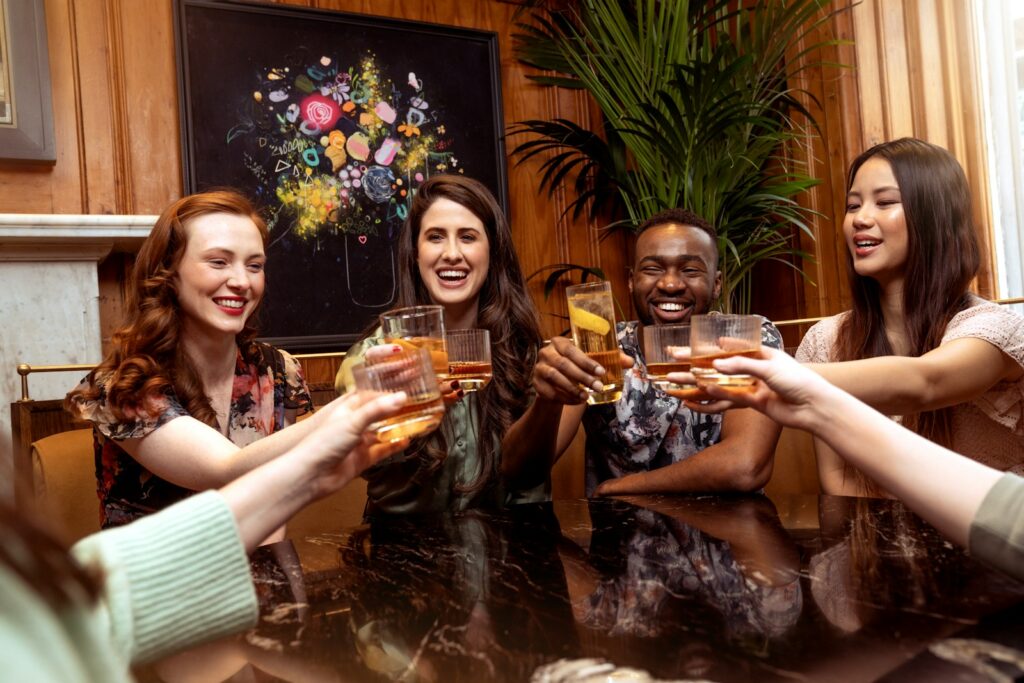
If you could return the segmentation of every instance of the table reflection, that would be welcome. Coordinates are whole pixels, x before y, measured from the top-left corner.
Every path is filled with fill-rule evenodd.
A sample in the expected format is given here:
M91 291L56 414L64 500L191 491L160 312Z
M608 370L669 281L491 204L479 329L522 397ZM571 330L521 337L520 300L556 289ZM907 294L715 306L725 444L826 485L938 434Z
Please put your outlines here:
M324 533L295 543L262 548L252 558L263 618L254 632L169 659L139 673L143 680L242 681L528 681L538 668L560 659L594 658L641 670L660 680L872 680L913 670L929 657L960 673L975 671L941 654L952 636L984 619L1000 619L1001 646L1015 652L1012 636L1022 634L1024 585L979 565L895 501L790 496L773 502L763 496L694 498L652 497L526 505L495 513L473 512L426 518L381 519L353 529L333 529L325 519Z

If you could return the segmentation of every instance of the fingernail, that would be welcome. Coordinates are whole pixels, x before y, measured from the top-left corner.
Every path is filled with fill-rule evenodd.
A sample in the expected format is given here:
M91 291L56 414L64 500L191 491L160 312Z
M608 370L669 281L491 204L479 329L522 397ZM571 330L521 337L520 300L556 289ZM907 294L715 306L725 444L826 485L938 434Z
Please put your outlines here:
M595 366L593 374L602 375L606 374L606 371L602 366L598 365L596 366Z
M596 380L592 383L591 388L595 391L603 391L604 387L602 383L598 380Z

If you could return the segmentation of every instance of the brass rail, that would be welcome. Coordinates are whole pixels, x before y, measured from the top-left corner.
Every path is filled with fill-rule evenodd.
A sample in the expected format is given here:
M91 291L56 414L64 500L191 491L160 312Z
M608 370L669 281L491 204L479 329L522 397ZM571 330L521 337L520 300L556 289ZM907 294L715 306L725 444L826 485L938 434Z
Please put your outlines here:
M820 321L830 316L817 317L777 321L773 321L774 325L778 327L793 326L797 325L812 324ZM1002 305L1024 304L1024 297L1016 297L1012 298L991 300L994 303Z
M16 369L21 378L21 398L16 402L26 402L31 401L28 382L28 375L34 373L65 372L88 372L94 368L96 364L73 364L51 365L41 365L19 364ZM343 357L346 352L324 352L326 353L292 354L295 359L310 359Z

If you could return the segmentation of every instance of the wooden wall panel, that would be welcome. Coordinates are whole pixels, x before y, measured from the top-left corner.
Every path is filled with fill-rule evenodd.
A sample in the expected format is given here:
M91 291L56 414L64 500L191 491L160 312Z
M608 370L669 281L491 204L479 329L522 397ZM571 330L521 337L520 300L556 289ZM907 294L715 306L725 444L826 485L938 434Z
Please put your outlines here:
M815 174L824 181L804 199L808 206L825 214L814 223L815 240L801 238L801 247L814 256L814 263L804 264L810 278L802 283L798 318L835 314L850 307L845 271L846 249L840 234L844 214L845 172L853 158L874 144L904 136L918 137L948 148L965 169L974 202L974 216L985 254L991 255L991 218L988 201L986 153L976 72L977 52L969 3L952 0L908 0L899 3L882 0L867 0L836 16L828 29L835 38L852 40L854 45L837 47L826 56L853 68L842 70L828 69L809 77L806 86L823 104L816 112L824 133L807 155ZM983 265L976 286L983 296L993 296L995 279L990 257ZM783 295L779 303L766 303L759 311L777 319L790 317L791 304ZM787 331L786 344L796 344L805 327ZM761 291L780 291L777 273L775 281L762 281Z
M976 218L987 244L991 221L987 213L985 159L974 70L976 57L969 4L956 0L865 0L831 21L830 34L856 43L833 50L836 61L854 65L854 70L819 69L808 74L806 87L822 101L819 117L825 136L801 152L824 181L805 201L824 215L813 225L816 239L799 242L817 260L806 266L810 277L806 282L785 270L766 268L761 274L759 310L773 318L830 314L846 308L844 246L838 236L843 214L844 171L850 160L866 146L901 135L917 135L948 147L965 166L976 201ZM181 159L171 0L45 0L57 140L56 165L0 164L0 212L63 213L155 213L181 192ZM598 116L591 102L578 92L554 91L531 84L510 51L517 5L496 0L286 0L294 4L492 30L499 36L506 124L528 118L566 117L596 129ZM538 160L522 166L509 165L511 212L517 249L527 274L546 264L567 261L603 266L613 281L621 303L628 308L625 276L630 260L630 242L620 235L601 242L596 224L576 223L562 215L567 197L540 195L535 184ZM539 280L530 287L543 311L565 313L561 296L544 303ZM977 284L983 295L993 292L993 272L987 264ZM547 334L563 329L562 320L545 316Z

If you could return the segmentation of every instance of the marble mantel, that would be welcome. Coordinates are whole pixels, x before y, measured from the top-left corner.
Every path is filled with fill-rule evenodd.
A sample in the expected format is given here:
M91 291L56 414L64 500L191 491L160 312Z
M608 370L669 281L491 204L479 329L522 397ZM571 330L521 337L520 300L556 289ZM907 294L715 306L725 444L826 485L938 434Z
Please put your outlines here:
M0 496L10 495L11 441L10 403L20 398L20 379L15 369L19 363L43 365L93 363L99 361L101 352L97 265L112 251L136 251L155 223L157 216L0 214L0 331ZM32 397L36 399L61 398L75 379L64 373L32 375L30 382Z

